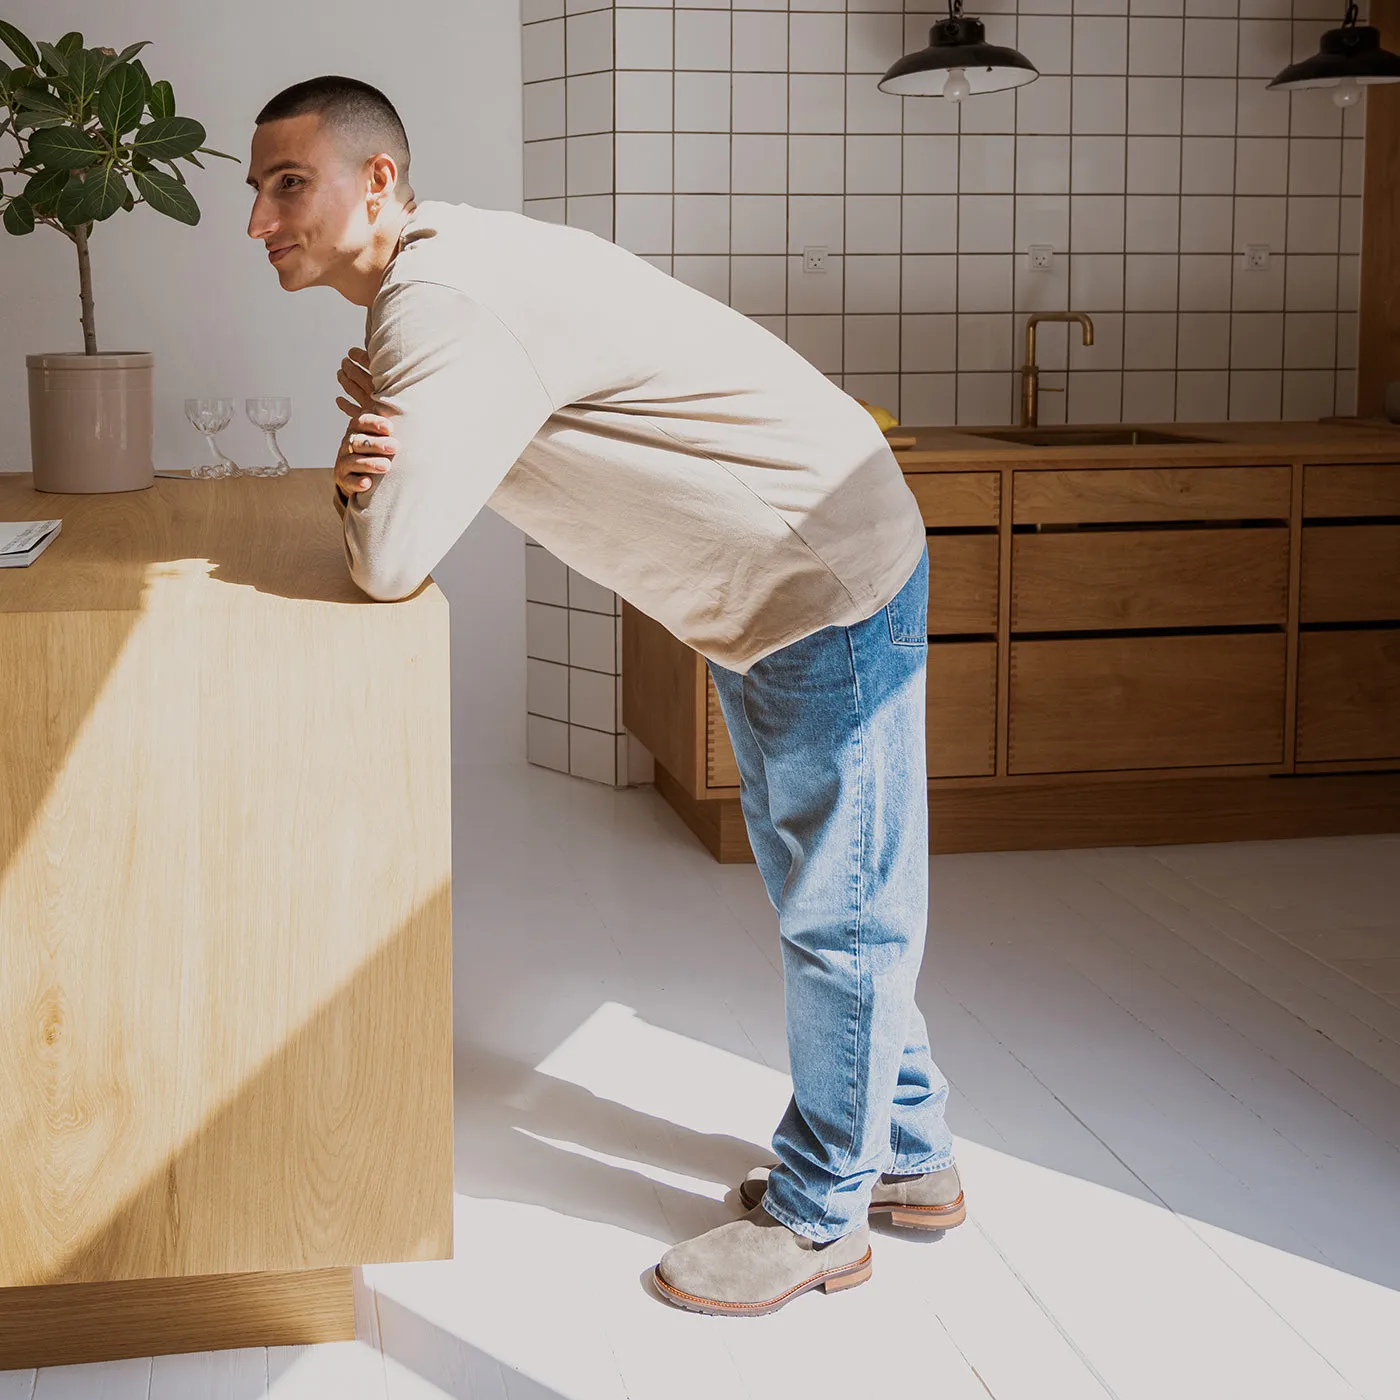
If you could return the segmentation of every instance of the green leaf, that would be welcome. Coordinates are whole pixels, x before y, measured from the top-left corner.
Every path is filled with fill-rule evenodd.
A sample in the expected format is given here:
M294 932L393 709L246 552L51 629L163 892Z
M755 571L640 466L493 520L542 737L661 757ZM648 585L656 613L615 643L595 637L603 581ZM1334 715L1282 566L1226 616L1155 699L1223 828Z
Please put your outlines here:
M67 116L70 106L60 97L52 93L45 86L28 86L17 90L14 95L16 105L31 111L50 113Z
M196 225L201 217L196 201L185 186L175 179L158 171L137 171L134 176L138 189L147 202L156 211L189 225Z
M84 111L98 94L101 85L102 57L94 51L80 49L70 58L67 81L75 99Z
M241 164L240 158L209 148L202 146L198 148L199 153L204 155L213 156Z
M72 177L72 172L66 169L44 169L30 177L24 191L24 198L37 209L52 210L59 195Z
M25 199L17 197L9 203L4 212L3 221L5 229L12 234L20 236L33 232L36 222L35 212Z
M38 51L30 40L23 35L15 26L0 19L0 41L26 65L38 66L40 56Z
M167 81L163 80L152 85L149 90L149 104L152 116L157 119L167 119L175 116L175 102L172 85Z
M199 122L187 117L163 117L138 128L132 144L146 155L158 160L172 160L197 150L205 139L205 129Z
M83 130L68 127L36 131L30 142L31 153L38 156L44 165L57 168L82 169L95 164L102 157L102 150L94 139Z
M179 158L189 162L198 168L203 169L205 168L203 164L195 154L188 154Z
M84 182L83 213L86 219L100 222L110 217L124 206L129 192L121 173L114 166L108 165L98 170L90 172Z
M65 56L52 44L41 41L37 46L42 57L42 66L48 73L61 77L66 76L68 69L68 62Z
M77 31L71 31L64 35L56 42L55 47L59 52L68 55L83 47L83 35Z
M147 92L149 93L153 85L148 73L144 66L138 58L131 60L131 66L136 69L146 86Z
M56 215L65 228L71 230L86 222L85 208L87 196L84 181L75 174L57 197L55 208Z
M137 72L127 63L114 68L103 83L98 95L97 114L104 129L115 139L138 127L144 113L146 101L145 85Z

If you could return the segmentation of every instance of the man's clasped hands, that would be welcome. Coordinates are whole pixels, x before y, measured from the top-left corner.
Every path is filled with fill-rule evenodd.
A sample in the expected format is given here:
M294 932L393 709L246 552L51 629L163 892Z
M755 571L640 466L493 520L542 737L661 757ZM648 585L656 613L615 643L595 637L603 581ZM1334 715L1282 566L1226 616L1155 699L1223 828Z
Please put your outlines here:
M336 378L346 395L337 397L336 403L351 419L341 443L335 466L335 482L347 496L369 489L373 477L388 472L398 445L392 434L392 426L387 418L369 411L373 404L372 384L366 350L357 346L347 352Z

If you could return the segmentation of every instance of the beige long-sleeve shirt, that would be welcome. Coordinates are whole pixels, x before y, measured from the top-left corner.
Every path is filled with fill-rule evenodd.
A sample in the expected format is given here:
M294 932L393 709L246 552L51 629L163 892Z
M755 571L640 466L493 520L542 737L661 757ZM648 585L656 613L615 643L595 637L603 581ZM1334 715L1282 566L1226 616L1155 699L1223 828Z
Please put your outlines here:
M346 502L336 489L351 576L368 596L388 601L412 594L486 504L583 574L622 596L706 657L740 672L771 652L824 627L861 621L889 601L913 570L926 541L921 514L888 444L869 413L781 340L743 315L594 234L507 212L429 201L418 205L366 319L373 393L401 445L389 471Z

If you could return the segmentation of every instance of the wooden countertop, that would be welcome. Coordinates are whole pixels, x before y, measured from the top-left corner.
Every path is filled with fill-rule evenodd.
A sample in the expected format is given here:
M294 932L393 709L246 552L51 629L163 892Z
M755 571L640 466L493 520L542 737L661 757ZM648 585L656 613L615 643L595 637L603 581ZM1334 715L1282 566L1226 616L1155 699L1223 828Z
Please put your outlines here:
M1236 422L1064 425L1041 425L1041 432L1138 428L1209 440L1161 444L1092 446L1032 446L976 435L980 433L1014 431L1014 426L973 429L942 426L902 426L889 432L890 439L915 438L914 446L896 448L896 456L907 473L1014 465L1026 469L1061 469L1074 466L1115 466L1208 465L1235 462L1262 463L1400 461L1400 427L1375 420L1348 422Z

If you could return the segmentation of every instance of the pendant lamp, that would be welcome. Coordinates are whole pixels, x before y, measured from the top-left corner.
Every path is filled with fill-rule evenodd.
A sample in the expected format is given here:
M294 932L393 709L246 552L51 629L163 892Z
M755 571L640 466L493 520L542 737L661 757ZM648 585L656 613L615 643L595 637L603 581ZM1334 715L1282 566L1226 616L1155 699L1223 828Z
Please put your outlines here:
M1380 32L1375 26L1357 24L1358 8L1356 0L1349 0L1342 26L1325 32L1321 37L1319 53L1304 61L1287 67L1268 84L1268 88L1289 91L1326 87L1333 88L1332 99L1340 107L1350 107L1360 99L1362 86L1400 81L1400 57L1380 47Z
M900 58L877 84L882 91L901 96L941 96L955 103L972 94L1001 90L1029 83L1040 75L1034 65L1017 50L985 43L985 27L979 19L962 17L962 0L949 0L949 16L930 29L930 47Z

